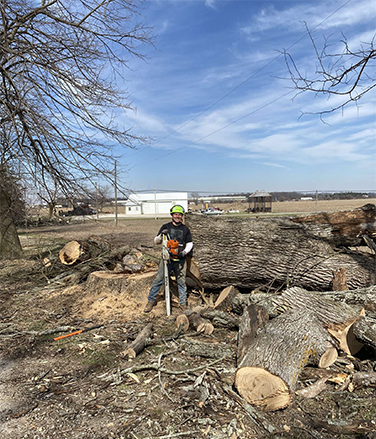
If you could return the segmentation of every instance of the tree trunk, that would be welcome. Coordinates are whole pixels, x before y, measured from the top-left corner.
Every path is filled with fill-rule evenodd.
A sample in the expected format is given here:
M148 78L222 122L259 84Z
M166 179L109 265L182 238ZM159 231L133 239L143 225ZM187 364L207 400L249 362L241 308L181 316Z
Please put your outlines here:
M362 317L354 323L351 329L353 334L357 340L363 343L371 346L376 350L376 320L369 317Z
M345 352L352 355L359 351L362 346L355 338L352 330L349 330L353 324L364 315L364 309L355 306L351 307L343 303L327 300L316 294L309 293L303 289L298 287L294 287L285 291L279 298L281 306L286 306L292 309L302 312L312 312L318 320L339 343L339 347Z
M16 259L22 256L22 250L16 227L13 218L11 211L10 199L3 186L0 181L0 258L7 259ZM2 178L1 171L0 173L0 178Z
M376 230L375 216L376 214L376 206L372 204L366 204L365 206L348 211L330 212L314 214L292 218L292 222L302 224L308 227L309 232L332 242L337 246L359 246L363 245L363 236L375 236Z
M331 337L311 312L302 313L298 310L293 310L285 313L266 324L263 331L255 338L250 341L246 352L236 372L235 385L241 395L251 404L256 405L267 411L272 411L284 408L290 404L300 372L309 361L322 367L328 367L337 359L336 352L333 348Z
M310 290L323 291L331 290L333 276L332 271L341 268L346 270L348 287L353 289L366 287L375 283L376 266L374 257L353 252L349 254L334 250L338 239L332 226L298 223L294 222L290 219L278 218L257 219L240 217L233 218L221 217L215 218L192 214L187 216L186 222L191 230L195 245L194 256L195 262L199 269L202 283L205 288L218 289L232 285L239 288L257 288L262 287L272 290L280 288L285 285L302 287Z
M258 331L262 329L270 318L265 308L261 307L257 305L250 305L246 307L245 306L241 322L239 329L238 340L237 360L237 364L240 364L244 357L247 351L248 347L256 336Z
M341 302L350 305L355 305L368 311L376 311L376 284L370 287L354 290L341 291L331 292L333 291L321 292L316 292L306 291L306 295L317 295L323 299L337 302ZM281 294L259 293L251 294L243 294L244 300L247 299L249 303L263 306L268 312L271 317L275 317L281 313L281 308L280 300Z

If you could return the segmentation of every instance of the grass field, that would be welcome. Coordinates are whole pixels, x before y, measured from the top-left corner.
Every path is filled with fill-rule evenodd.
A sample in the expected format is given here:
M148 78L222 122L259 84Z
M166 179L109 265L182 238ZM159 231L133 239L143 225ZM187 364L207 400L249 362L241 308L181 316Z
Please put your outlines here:
M308 201L296 201L274 202L272 205L272 213L303 213L326 212L330 212L355 209L369 203L376 204L376 198L363 198L365 199L341 200L319 200L316 204L316 200ZM237 209L240 213L245 211L248 206L248 203L230 203L226 204L218 204L217 206L226 211L230 209Z

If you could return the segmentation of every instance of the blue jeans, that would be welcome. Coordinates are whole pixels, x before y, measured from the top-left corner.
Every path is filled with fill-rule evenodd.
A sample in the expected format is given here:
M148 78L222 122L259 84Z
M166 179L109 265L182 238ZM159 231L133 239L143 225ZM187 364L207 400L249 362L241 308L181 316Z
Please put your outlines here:
M178 286L179 300L180 305L185 305L187 302L186 272L186 260L182 259L177 262L168 262L168 268L169 274L172 270L176 277L177 282ZM156 275L152 284L148 297L148 301L151 302L155 301L155 299L161 287L164 283L164 262L162 258Z

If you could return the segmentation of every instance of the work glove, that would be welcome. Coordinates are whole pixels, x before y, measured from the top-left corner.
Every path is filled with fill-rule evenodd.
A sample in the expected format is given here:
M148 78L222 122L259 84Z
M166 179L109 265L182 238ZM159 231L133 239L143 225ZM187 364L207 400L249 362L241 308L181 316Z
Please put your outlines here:
M186 256L187 254L184 249L183 251L179 252L178 257L180 259L184 259Z
M168 229L163 229L160 234L163 235L167 235L168 233Z

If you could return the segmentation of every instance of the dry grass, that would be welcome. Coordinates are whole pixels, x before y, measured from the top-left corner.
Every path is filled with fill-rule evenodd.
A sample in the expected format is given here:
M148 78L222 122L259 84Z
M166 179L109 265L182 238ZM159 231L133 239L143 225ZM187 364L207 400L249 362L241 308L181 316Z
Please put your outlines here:
M364 199L342 200L319 200L317 204L315 200L309 201L296 201L274 202L272 205L272 213L303 213L326 212L330 212L355 209L369 203L376 204L376 198L362 198ZM222 203L213 207L218 207L226 211L230 209L235 209L242 213L247 209L248 203Z

